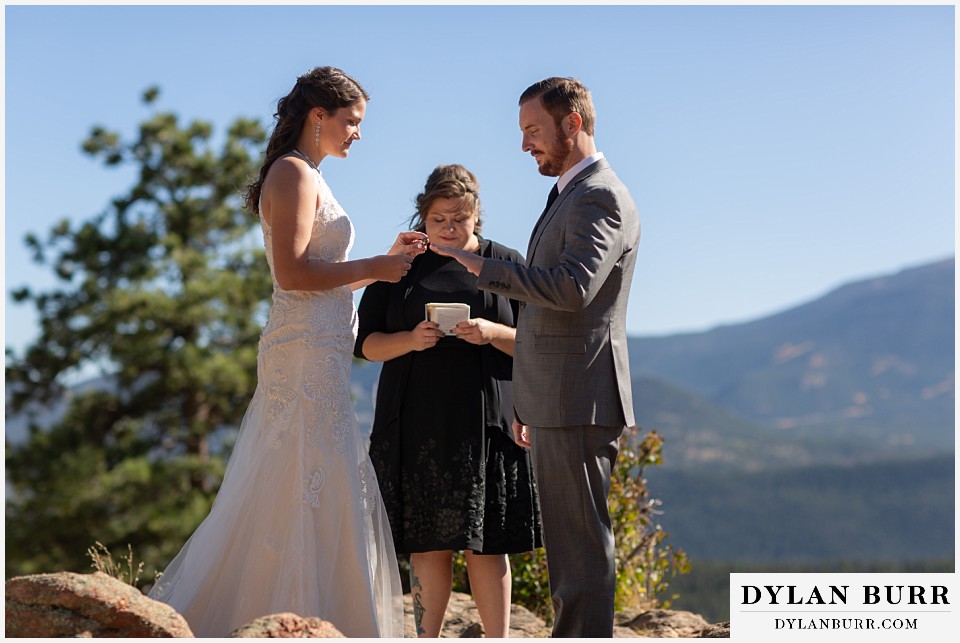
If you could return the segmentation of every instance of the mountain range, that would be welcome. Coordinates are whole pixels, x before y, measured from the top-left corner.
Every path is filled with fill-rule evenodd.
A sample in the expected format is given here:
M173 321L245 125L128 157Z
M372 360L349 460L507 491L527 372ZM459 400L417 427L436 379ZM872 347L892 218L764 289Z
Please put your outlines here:
M657 430L665 439L663 468L729 467L744 471L828 463L851 464L907 455L912 458L952 451L954 442L954 262L952 258L841 286L815 300L762 319L701 332L628 339L635 411L640 428ZM353 389L362 428L368 432L379 364L359 363L354 366Z
M816 299L771 316L700 332L628 339L636 420L643 431L654 429L664 437L663 464L646 470L650 494L662 502L660 521L672 544L685 550L693 562L694 574L718 568L734 571L746 564L795 565L898 564L953 560L955 480L954 469L954 259L950 258L841 286ZM354 367L354 393L362 426L369 431L374 389L380 365L361 363ZM689 609L703 609L691 591Z
M861 461L908 453L913 456L954 449L954 262L953 258L845 285L816 300L760 320L716 328L706 332L655 338L637 338L630 341L631 366L640 425L658 429L679 443L751 436L770 441L765 456L778 465L831 461ZM698 458L705 463L710 454L678 454L677 465ZM686 401L668 401L675 396L687 396Z

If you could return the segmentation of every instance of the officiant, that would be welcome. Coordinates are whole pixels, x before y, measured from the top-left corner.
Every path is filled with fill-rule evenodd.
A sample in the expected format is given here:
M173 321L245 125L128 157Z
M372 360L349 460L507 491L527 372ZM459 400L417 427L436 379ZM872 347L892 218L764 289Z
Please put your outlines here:
M542 547L539 510L528 451L514 444L512 430L511 370L518 302L477 288L477 279L456 261L429 251L416 257L407 275L397 283L377 282L367 286L358 307L359 325L355 356L382 363L369 449L389 518L397 553L409 555L417 634L438 637L452 587L451 564L454 552L464 551L470 585L487 637L508 636L511 580L508 555ZM432 243L463 249L485 257L523 262L521 253L481 236L481 211L477 178L460 164L435 167L418 197L410 227L427 234ZM425 315L426 304L465 303L470 314L446 333Z

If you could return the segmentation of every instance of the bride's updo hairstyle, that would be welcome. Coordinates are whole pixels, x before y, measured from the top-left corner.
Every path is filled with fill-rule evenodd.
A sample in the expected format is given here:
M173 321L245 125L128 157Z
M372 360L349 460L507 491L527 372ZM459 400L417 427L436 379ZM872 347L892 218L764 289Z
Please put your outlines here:
M482 230L481 209L479 195L479 186L475 175L464 167L458 164L437 166L427 179L423 192L416 197L416 211L409 221L410 229L425 233L425 220L432 204L439 198L462 199L465 211L479 216L474 230L477 234Z
M274 118L276 123L267 145L264 162L255 181L249 185L246 192L245 205L255 213L259 213L259 201L263 183L269 169L274 161L294 149L300 137L306 117L311 109L319 106L332 115L340 108L350 106L360 99L369 100L369 95L357 81L336 67L324 66L314 69L299 77L290 93L279 100Z

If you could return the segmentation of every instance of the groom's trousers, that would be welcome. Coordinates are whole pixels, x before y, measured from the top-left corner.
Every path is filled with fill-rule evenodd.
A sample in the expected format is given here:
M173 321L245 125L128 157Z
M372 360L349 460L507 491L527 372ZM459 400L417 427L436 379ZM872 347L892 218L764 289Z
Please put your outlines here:
M555 612L553 637L612 637L616 575L614 552L614 538L607 506L611 475L618 453L618 439L624 427L583 425L566 427L530 427L531 454L539 497L552 601Z

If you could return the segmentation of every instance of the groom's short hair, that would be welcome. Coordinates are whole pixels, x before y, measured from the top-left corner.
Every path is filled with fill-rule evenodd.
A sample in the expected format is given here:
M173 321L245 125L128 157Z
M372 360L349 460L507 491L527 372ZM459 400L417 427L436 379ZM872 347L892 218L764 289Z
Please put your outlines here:
M583 131L590 136L594 136L595 111L589 90L575 78L551 77L533 84L522 93L519 102L520 106L528 101L539 97L542 105L553 117L558 128L563 118L574 111L581 116Z

